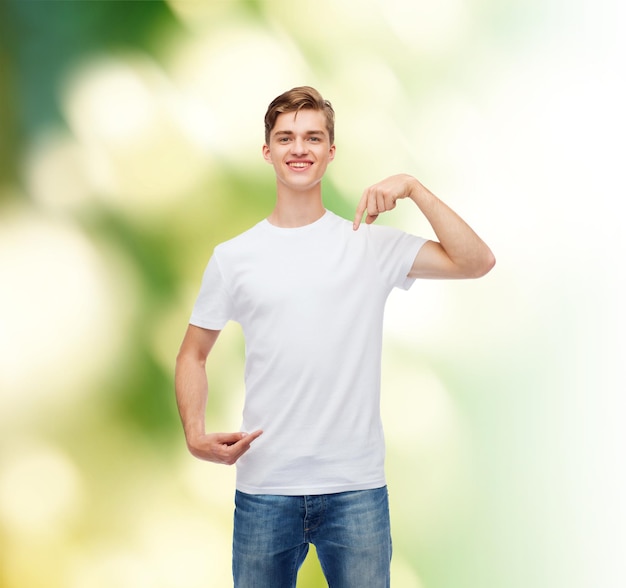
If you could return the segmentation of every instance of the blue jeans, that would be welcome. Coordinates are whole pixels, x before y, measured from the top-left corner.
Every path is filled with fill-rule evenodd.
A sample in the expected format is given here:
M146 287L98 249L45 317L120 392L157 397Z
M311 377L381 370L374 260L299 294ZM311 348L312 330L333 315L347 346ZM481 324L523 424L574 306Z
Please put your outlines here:
M388 588L390 584L391 543L387 487L377 489L321 495L302 496L251 495L237 491L235 497L233 552L233 573L235 588L295 588L298 571L306 556L310 543L315 545L323 572L330 588Z

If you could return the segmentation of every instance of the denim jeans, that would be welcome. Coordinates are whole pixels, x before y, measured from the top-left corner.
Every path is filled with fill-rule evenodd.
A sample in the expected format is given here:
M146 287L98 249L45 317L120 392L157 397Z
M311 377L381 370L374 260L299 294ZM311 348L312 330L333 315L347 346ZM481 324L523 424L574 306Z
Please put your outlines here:
M391 543L387 487L377 489L321 495L299 496L251 495L237 491L235 497L233 552L233 573L235 588L295 588L298 571L304 560L311 543L315 545L323 572L330 588L389 588L390 582Z

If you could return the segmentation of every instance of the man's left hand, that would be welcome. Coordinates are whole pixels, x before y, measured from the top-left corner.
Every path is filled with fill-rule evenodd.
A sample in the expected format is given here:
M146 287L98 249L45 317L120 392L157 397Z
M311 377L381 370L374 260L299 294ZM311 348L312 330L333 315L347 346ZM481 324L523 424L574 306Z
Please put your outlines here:
M396 205L397 200L403 198L411 196L415 187L418 182L414 177L406 174L398 174L387 178L365 189L356 210L353 226L354 230L358 229L362 220L364 213L367 213L365 220L366 225L374 222L380 213L394 209Z

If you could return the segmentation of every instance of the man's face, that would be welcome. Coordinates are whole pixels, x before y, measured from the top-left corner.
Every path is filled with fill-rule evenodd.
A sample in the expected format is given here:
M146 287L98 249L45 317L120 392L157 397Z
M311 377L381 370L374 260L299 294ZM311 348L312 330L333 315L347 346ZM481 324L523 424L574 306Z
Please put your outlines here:
M263 145L263 156L274 168L278 182L290 189L296 191L304 191L312 189L320 183L329 162L334 159L335 146L330 144L329 136L326 126L326 120L323 112L316 110L304 109L297 112L280 113L270 134L269 145Z

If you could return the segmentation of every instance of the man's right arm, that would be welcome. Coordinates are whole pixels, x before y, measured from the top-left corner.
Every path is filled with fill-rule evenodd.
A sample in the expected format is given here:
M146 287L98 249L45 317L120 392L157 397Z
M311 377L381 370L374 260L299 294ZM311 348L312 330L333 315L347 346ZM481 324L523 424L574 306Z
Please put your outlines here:
M211 330L189 325L176 360L175 382L176 398L188 448L194 456L204 460L223 464L232 465L249 449L250 445L262 432L258 431L249 434L241 432L231 433L205 433L205 415L208 390L206 371L206 360L219 335L220 330Z

